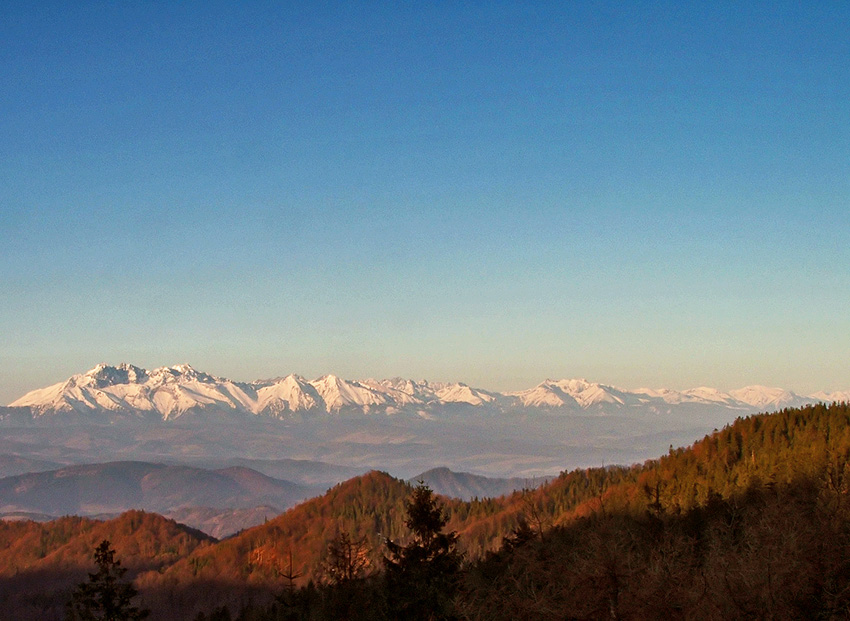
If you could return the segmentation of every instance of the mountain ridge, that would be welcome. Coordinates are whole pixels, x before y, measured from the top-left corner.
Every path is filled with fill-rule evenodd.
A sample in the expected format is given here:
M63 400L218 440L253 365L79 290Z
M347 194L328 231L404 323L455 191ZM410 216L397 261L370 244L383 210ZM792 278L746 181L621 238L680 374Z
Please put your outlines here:
M508 495L518 491L533 489L555 478L554 476L546 477L520 477L506 478L488 477L466 472L456 472L444 466L439 466L421 473L407 480L409 484L413 485L422 482L429 486L435 493L448 497L468 501L475 499L495 498Z
M714 388L702 387L681 391L666 388L629 390L583 379L547 379L530 389L502 393L473 387L461 382L445 383L400 378L351 380L328 374L311 381L295 373L273 379L239 382L198 371L187 363L149 370L126 363L112 366L102 363L84 373L73 375L65 381L31 391L11 403L6 409L20 412L28 409L33 418L62 413L100 413L122 415L145 420L174 420L190 412L215 411L288 420L319 415L407 413L426 418L443 409L453 407L471 407L501 412L522 409L554 411L599 412L645 409L657 410L685 404L701 405L741 412L745 414L815 403L845 400L850 391L801 395L784 389L753 385L726 392Z
M321 487L309 487L270 477L252 469L237 465L213 470L179 464L175 465L137 461L113 461L109 462L68 466L53 470L21 474L0 479L0 513L22 512L55 515L75 514L88 515L118 513L131 509L166 512L187 507L209 506L233 509L249 509L263 504L285 509L321 492Z

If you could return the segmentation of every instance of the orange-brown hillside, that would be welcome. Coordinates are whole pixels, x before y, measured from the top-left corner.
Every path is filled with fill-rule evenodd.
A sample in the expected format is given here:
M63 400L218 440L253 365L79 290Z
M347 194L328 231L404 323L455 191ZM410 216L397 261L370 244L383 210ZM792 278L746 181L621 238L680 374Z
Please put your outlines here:
M103 522L79 517L67 517L47 523L23 522L0 522L0 599L6 612L14 611L14 618L20 621L62 619L64 606L74 585L85 579L88 572L93 570L92 552L102 540L109 540L123 566L129 568L128 579L144 572L163 570L198 548L211 545L214 540L206 535L155 514L131 510L112 520Z

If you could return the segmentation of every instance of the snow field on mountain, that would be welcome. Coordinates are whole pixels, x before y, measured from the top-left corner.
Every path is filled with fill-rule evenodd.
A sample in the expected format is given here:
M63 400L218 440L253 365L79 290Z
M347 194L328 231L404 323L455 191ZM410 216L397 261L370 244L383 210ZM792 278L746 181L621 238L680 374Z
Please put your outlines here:
M474 388L462 383L432 383L401 378L349 380L330 374L310 381L294 373L282 378L242 383L200 372L186 364L147 370L128 364L113 366L100 364L85 373L75 375L64 382L32 391L12 403L9 407L28 407L37 415L66 412L84 413L94 411L152 415L164 420L174 419L190 411L223 411L285 419L306 414L331 414L358 412L366 414L410 412L428 420L449 407L466 406L495 413L529 409L550 412L583 412L600 414L625 411L670 412L670 408L687 404L707 406L746 413L790 407L820 401L847 400L850 391L801 396L780 388L749 386L726 393L707 387L678 391L664 388L628 390L580 379L547 380L532 388L523 391L500 393Z

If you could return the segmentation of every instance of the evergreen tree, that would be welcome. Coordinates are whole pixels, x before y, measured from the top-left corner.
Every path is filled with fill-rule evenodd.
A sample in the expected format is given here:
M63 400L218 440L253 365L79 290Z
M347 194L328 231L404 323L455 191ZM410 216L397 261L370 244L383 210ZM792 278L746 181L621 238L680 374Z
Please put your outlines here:
M386 544L389 555L384 558L389 606L393 618L428 621L455 619L453 602L462 558L456 548L458 536L455 532L446 533L442 532L448 520L429 486L421 482L414 489L406 505L407 516L405 524L412 532L412 538L406 546L388 540Z
M146 618L150 611L131 605L131 599L137 595L137 591L130 583L122 581L127 568L122 568L119 561L114 558L115 551L110 548L109 540L104 540L95 550L94 559L98 568L97 572L89 574L89 581L78 585L67 605L67 621L135 621Z

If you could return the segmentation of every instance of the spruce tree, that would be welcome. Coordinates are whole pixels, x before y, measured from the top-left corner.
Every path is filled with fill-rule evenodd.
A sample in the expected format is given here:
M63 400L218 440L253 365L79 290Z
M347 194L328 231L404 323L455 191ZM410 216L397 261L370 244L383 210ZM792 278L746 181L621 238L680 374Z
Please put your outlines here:
M387 593L391 617L411 620L432 621L454 619L454 600L462 557L456 549L458 535L453 532L446 533L442 532L448 521L432 490L421 481L414 489L406 505L407 517L405 523L412 532L412 538L406 546L390 541L386 543L389 554L383 559L386 569Z
M130 600L137 595L136 589L129 583L122 580L127 569L120 566L120 561L114 558L115 552L110 547L109 540L105 540L95 549L94 558L98 571L89 574L89 580L77 586L67 607L67 621L135 621L147 618L149 611L132 605Z

